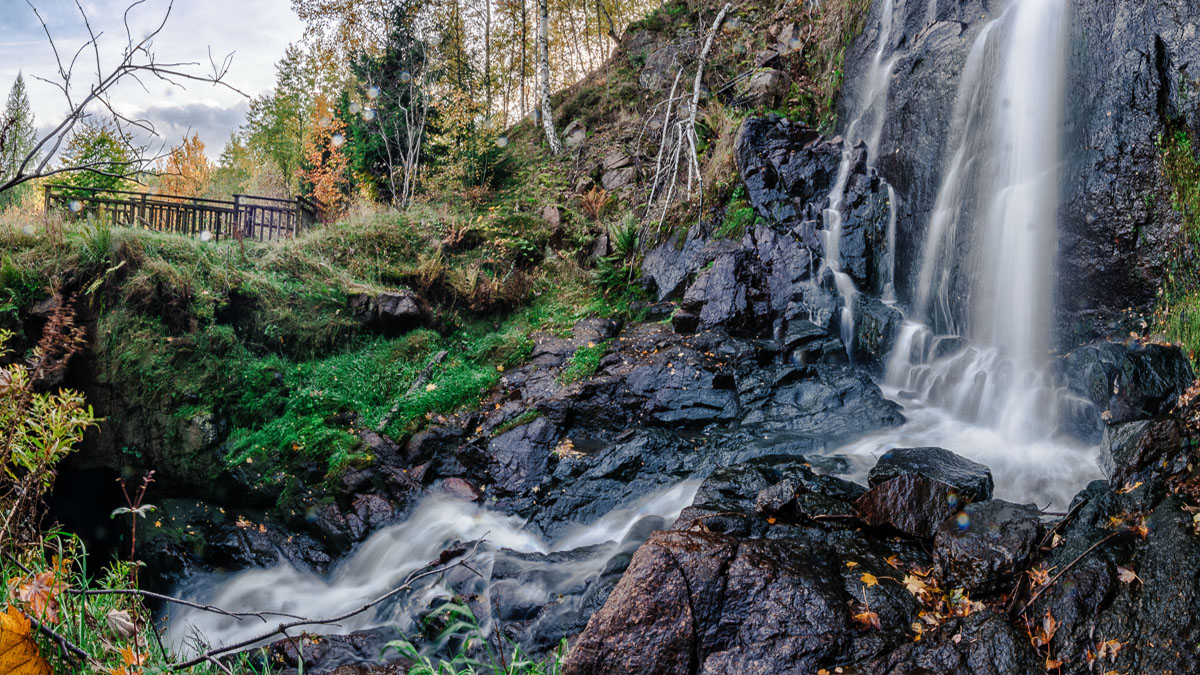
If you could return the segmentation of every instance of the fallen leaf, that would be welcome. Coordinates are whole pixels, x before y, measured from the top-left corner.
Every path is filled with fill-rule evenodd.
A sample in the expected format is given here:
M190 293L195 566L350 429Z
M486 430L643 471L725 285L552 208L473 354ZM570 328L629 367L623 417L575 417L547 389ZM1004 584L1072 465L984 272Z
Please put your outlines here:
M21 584L17 584L14 593L15 597L35 619L52 623L58 623L56 596L65 590L66 585L57 579L55 571L46 571L36 575L30 580Z
M878 581L877 577L869 573L863 573L860 578L860 579L868 588L877 585Z
M926 592L928 586L924 581L912 575L906 575L903 580L904 585L909 592L915 596L918 596Z
M876 630L881 630L881 624L877 613L870 611L866 611L861 613L857 614L852 617L855 622L866 628L870 627Z
M858 566L859 562L849 561L845 563L848 568L853 568Z
M1131 583L1135 580L1141 582L1142 580L1138 577L1134 571L1126 567L1119 566L1117 569L1119 580L1124 583Z
M1143 481L1139 481L1135 483L1126 482L1124 486L1116 491L1117 494L1127 494L1133 491L1142 485L1143 485Z
M894 555L889 556L885 561L888 565L896 569L899 569L900 563L899 559L897 555L893 554Z
M128 612L124 610L112 610L106 616L106 621L109 628L116 636L123 638L131 638L136 634L137 630L136 626Z
M1048 583L1050 573L1056 568L1045 568L1043 565L1026 571L1034 588L1038 588Z
M36 642L32 639L30 622L14 607L8 607L5 613L0 614L0 671L8 675L52 675L49 664L40 656Z

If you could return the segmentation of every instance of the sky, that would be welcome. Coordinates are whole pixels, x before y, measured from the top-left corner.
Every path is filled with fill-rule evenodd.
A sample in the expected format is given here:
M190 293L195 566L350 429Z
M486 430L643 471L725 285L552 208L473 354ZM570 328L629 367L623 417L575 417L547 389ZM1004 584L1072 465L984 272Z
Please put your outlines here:
M209 49L219 64L227 54L234 53L226 81L248 95L257 96L273 88L276 64L288 44L300 40L304 26L290 8L289 0L175 0L165 27L157 37L152 50L158 62L200 61L199 73L210 72ZM243 122L249 101L237 92L203 83L189 83L185 91L160 82L146 81L146 90L131 81L116 90L112 99L124 115L149 119L169 145L177 145L185 134L198 133L210 157L216 159L229 136ZM5 98L18 72L24 73L38 127L44 131L61 120L67 107L59 90L32 77L58 78L53 50L27 0L0 0L0 97ZM100 33L101 65L115 65L127 40L122 16L133 0L79 0L94 30ZM87 41L87 30L75 0L29 0L46 21L60 53L72 54ZM146 0L129 14L130 28L136 40L161 21L171 0ZM74 70L80 92L96 78L95 56L89 52L87 60L81 58Z

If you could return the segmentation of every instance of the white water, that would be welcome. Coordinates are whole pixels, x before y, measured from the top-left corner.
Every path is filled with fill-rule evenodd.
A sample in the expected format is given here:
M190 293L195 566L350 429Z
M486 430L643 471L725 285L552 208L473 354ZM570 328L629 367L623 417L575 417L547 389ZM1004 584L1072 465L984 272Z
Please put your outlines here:
M646 516L662 516L669 524L691 502L700 483L689 480L612 511L594 524L574 528L556 542L545 541L527 530L522 519L489 511L474 504L444 495L426 497L407 520L379 531L357 548L328 575L322 576L300 570L288 564L195 580L184 591L184 596L234 612L276 612L310 618L335 616L356 608L402 584L408 575L435 559L449 544L484 539L490 546L480 549L471 565L483 575L480 592L486 592L495 550L502 548L524 553L546 553L608 543L593 554L572 562L556 563L555 578L562 580L553 587L527 585L520 590L526 599L549 598L581 580L597 576L636 523ZM172 607L167 626L168 644L187 652L194 652L198 635L211 646L234 643L273 627L280 619L271 616L269 625L254 619L237 620L192 608ZM448 592L435 585L397 603L385 604L320 631L341 634L388 624L410 633L417 618L412 614Z
M874 54L857 109L858 113L847 127L839 170L828 198L828 207L823 211L824 263L833 275L840 302L840 335L849 353L853 352L854 326L854 300L858 293L852 278L841 269L840 250L845 192L854 162L854 146L861 140L867 143L868 158L873 158L876 154L886 116L887 99L892 69L896 59L889 54L893 21L893 0L885 0L882 8L877 50ZM894 219L894 202L888 201Z
M982 29L969 53L958 90L949 138L959 140L948 152L940 189L929 219L915 296L915 317L903 326L886 369L884 389L905 406L909 423L897 429L879 432L838 451L858 459L860 479L877 456L893 447L931 445L944 447L992 467L1000 498L1064 507L1085 483L1100 476L1096 450L1063 438L1058 427L1061 413L1071 394L1059 388L1047 372L1060 174L1068 16L1066 0L1013 0L1001 14ZM959 260L960 242L969 242L970 258Z

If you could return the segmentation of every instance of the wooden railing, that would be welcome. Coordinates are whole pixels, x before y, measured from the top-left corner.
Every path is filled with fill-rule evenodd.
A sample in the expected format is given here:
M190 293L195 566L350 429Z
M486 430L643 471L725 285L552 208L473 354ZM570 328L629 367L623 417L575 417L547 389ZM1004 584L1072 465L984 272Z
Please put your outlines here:
M221 240L227 238L269 241L294 236L318 222L322 214L322 204L305 196L290 200L248 195L234 195L232 201L218 200L148 193L54 185L46 185L45 190L45 214L60 209L76 216L87 214L111 218L112 224Z

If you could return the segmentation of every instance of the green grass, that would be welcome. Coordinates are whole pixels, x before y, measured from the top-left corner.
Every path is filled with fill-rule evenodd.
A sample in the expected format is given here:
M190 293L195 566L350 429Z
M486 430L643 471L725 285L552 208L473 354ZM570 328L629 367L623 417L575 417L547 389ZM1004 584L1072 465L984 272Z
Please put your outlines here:
M612 340L606 340L599 343L589 343L578 348L569 360L566 366L560 374L559 379L562 384L569 384L589 378L597 372L601 360L608 350Z
M82 661L67 654L55 640L33 629L39 652L55 673L79 673L83 675L110 675L114 673L171 673L170 666L187 659L161 647L153 634L155 621L138 596L125 593L136 588L131 579L131 565L118 561L102 569L89 569L82 542L76 536L56 531L46 533L40 546L16 554L0 556L0 612L12 605L19 606L36 618L50 618L44 614L39 615L28 602L19 602L16 593L21 587L29 588L34 578L41 574L44 586L57 588L60 592L52 593L55 619L47 621L58 634L89 655L89 661ZM265 675L267 671L256 667L247 653L233 656L226 666L235 673ZM205 663L179 672L194 675L219 675L225 671L213 664ZM113 630L113 617L128 619L133 630L129 635ZM129 663L123 652L142 659L140 668L121 669Z
M411 663L408 675L557 675L562 672L567 646L565 638L555 653L544 661L527 658L519 645L511 642L507 645L493 644L492 636L486 636L468 605L458 597L429 612L421 622L427 633L434 624L443 626L430 642L432 648L421 649L409 639L401 639L388 643L387 649L397 651Z
M1159 327L1171 341L1179 343L1190 357L1195 366L1200 367L1200 271L1195 257L1200 249L1200 161L1196 156L1191 136L1186 130L1179 129L1159 137L1157 143L1164 177L1171 189L1171 206L1183 218L1183 239L1175 244L1176 252L1168 270L1166 282L1159 292L1159 299L1155 314Z
M131 422L159 424L174 473L202 485L224 467L250 461L265 475L285 473L301 465L322 467L328 477L367 457L357 434L362 428L378 428L400 441L425 424L466 406L476 406L505 370L521 364L532 352L534 331L566 334L575 321L588 316L627 316L635 296L603 291L590 273L573 261L589 241L568 232L564 245L570 253L537 258L548 241L543 222L528 215L527 191L513 190L467 213L442 206L421 206L405 214L368 212L279 245L208 243L170 235L83 223L66 225L62 235L0 225L0 322L17 319L63 278L92 296L98 314L94 343L98 380L120 394ZM351 294L396 288L415 288L431 302L430 326L394 338L374 335L363 328L348 307ZM200 415L222 422L227 432L225 464L205 453L172 455L189 421ZM441 243L451 232L478 231L466 246L448 247ZM419 386L412 385L427 365L431 375ZM432 367L431 360L442 349L450 356ZM144 456L143 448L131 447L127 453Z

